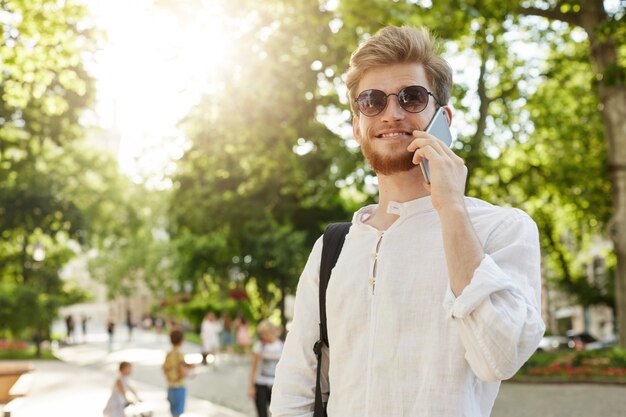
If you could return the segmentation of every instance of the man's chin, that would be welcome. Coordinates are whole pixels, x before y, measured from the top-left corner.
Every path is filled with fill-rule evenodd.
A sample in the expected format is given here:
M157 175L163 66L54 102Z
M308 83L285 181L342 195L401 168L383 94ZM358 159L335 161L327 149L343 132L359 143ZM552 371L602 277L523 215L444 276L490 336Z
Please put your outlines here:
M397 158L393 159L389 158L367 158L370 165L375 172L380 175L391 175L406 172L412 170L417 166L412 162L412 157L410 158L402 158L404 159Z

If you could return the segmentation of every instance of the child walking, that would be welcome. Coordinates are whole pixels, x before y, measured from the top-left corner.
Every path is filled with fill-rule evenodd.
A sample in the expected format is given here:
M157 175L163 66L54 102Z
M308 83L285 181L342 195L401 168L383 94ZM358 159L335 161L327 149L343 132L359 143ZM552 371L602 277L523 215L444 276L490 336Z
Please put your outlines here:
M177 417L184 413L185 406L186 392L184 381L189 372L194 366L186 363L183 354L180 349L183 341L183 333L179 330L173 330L170 334L170 340L172 345L172 349L166 356L163 366L163 370L167 380L168 386L167 397L170 404L170 411L173 417Z
M248 393L250 398L254 400L259 417L268 417L268 409L271 399L271 393L275 375L275 369L281 355L283 347L283 342L279 338L280 329L268 320L262 320L257 327L260 340L255 343L253 350L250 376Z
M115 382L109 399L103 411L103 417L125 417L125 413L124 408L130 403L141 401L140 400L136 392L128 383L128 378L132 371L132 367L131 363L125 361L120 363L119 368L120 375ZM129 395L130 392L132 396Z

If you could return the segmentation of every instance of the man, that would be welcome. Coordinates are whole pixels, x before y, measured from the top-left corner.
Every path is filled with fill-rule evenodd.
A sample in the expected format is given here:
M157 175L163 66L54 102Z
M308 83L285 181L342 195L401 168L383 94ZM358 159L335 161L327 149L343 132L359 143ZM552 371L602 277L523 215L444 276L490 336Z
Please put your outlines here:
M453 77L449 65L436 52L436 45L426 29L386 27L370 38L352 56L346 79L354 115L352 131L378 178L380 204L364 207L356 213L328 286L326 300L329 347L323 357L330 362L323 382L329 384L328 417L362 416L377 417L489 417L501 381L512 376L534 351L545 329L540 314L540 257L536 224L524 213L516 209L498 207L464 196L467 169L462 160L441 142L424 131L437 109L443 105L449 121L452 115L448 103ZM312 416L316 377L316 359L312 347L319 337L318 284L322 239L316 242L298 284L294 318L276 374L271 411L274 417ZM430 169L430 184L426 182L418 165L427 157Z

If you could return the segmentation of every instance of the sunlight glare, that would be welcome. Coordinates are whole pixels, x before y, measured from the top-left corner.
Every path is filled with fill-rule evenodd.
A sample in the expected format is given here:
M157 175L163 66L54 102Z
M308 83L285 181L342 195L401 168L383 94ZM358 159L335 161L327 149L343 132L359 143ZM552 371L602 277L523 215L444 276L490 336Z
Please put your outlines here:
M233 51L233 41L224 25L225 17L219 2L194 3L197 9L185 8L183 3L144 0L128 2L119 0L106 1L84 0L94 15L95 24L106 33L108 40L97 54L92 73L96 79L97 91L97 119L100 126L119 132L120 142L118 157L121 171L135 178L161 175L171 161L180 157L184 144L179 140L171 141L172 137L180 138L182 134L177 127L178 123L200 99L203 95L219 89L222 74Z

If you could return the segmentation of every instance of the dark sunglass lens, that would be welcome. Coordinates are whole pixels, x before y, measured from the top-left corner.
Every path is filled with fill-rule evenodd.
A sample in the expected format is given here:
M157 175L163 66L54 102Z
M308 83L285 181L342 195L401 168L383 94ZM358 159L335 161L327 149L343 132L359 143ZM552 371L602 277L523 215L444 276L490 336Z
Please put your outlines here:
M386 107L387 99L385 93L379 90L370 89L364 91L359 95L357 99L357 103L360 112L367 116L373 116L379 113Z
M406 111L410 112L415 113L423 111L426 107L428 103L428 91L424 87L418 86L409 86L400 91L398 95L398 99L400 104Z

